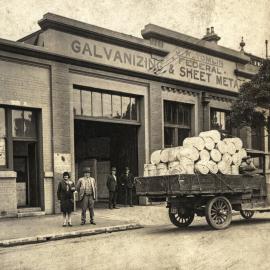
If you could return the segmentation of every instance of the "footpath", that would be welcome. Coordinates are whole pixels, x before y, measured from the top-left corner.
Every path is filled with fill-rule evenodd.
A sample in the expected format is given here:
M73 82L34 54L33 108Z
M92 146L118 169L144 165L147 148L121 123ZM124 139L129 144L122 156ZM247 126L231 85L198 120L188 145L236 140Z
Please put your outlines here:
M110 233L128 230L143 228L142 222L146 225L151 221L151 217L154 216L154 219L167 218L165 207L164 205L148 206L120 207L119 209L109 210L105 204L97 204L95 210L95 218L96 226L89 223L89 212L87 212L87 217L88 219L85 225L80 225L80 209L73 213L72 218L72 227L62 227L62 214L50 215L46 215L34 217L11 218L0 219L0 248L21 245L37 243L56 240L94 235L105 233ZM162 212L160 217L160 211Z

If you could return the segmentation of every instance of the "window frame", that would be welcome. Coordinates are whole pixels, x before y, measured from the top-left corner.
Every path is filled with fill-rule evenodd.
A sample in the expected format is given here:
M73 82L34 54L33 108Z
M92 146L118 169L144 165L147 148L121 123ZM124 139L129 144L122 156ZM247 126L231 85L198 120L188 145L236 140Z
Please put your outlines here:
M89 88L74 86L72 91L78 91L80 92L80 96L81 98L79 106L80 106L81 114L76 114L75 108L73 106L74 118L76 119L91 120L98 121L123 123L132 124L138 124L140 125L139 102L139 97L138 95L128 94L120 92L117 92L97 89L93 88ZM83 91L86 91L91 93L91 107L92 111L91 112L91 116L87 115L84 115L83 110L83 103L82 101ZM135 101L136 110L133 111L136 113L136 119L133 119L133 113L131 104L130 106L130 110L128 114L129 118L123 118L123 98L128 98L130 103L129 102L130 105L133 97ZM100 93L101 95L101 116L93 116L93 97L92 99L93 92ZM103 99L103 95L105 95L106 94L111 96L110 102L111 100L111 116L104 116ZM120 105L121 109L120 116L119 118L113 116L113 96L119 97L120 99Z
M178 134L181 129L187 131L188 129L189 136L191 135L192 125L192 108L193 104L179 102L168 100L163 100L163 108L164 118L163 116L164 126L163 130L164 138L164 147L168 148L172 147L176 147L179 146L179 134ZM174 129L173 133L173 144L169 145L165 144L165 129L167 128L172 128ZM175 111L176 118L174 122L173 119L173 111L172 107L171 107L170 112L170 116L171 122L166 122L166 116L165 114L166 110L166 106L168 106L176 106L176 113ZM185 125L185 119L184 115L187 110L189 114L188 120L189 124L190 125ZM181 108L183 115L183 119L182 123L180 123L179 118L179 109Z
M211 107L210 110L210 129L215 129L223 133L228 134L232 134L232 130L231 119L229 120L230 122L229 128L225 127L227 126L227 122L226 119L228 115L230 118L230 110L222 109L214 107ZM222 113L226 114L224 116L225 129L221 129L213 126L212 121L212 114L215 112Z

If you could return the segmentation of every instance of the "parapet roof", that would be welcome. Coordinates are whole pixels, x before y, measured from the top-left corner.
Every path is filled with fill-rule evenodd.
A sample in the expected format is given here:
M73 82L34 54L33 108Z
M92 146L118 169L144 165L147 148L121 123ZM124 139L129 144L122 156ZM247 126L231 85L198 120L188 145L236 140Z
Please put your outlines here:
M70 33L81 36L92 38L106 42L116 44L124 47L128 47L157 54L163 56L167 55L170 52L164 49L156 47L150 43L150 38L154 38L160 40L176 45L202 52L208 54L226 59L244 64L248 63L250 60L249 56L234 50L203 40L174 31L152 24L147 24L141 33L144 39L121 33L72 19L54 14L50 13L46 13L40 21L38 22L41 28L41 32L47 29L55 29L61 31ZM32 40L34 40L33 36L35 33L30 35L19 40L25 42ZM36 32L37 36L40 32Z

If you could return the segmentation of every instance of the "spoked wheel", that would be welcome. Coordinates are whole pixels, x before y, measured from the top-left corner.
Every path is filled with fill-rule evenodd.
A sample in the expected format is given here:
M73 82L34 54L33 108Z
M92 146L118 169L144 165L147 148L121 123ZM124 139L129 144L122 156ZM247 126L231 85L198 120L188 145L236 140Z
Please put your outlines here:
M251 210L240 210L240 213L243 218L247 219L251 219L253 216L255 212Z
M218 230L225 229L230 225L232 218L232 209L231 204L227 198L222 196L220 197L216 197L212 199L207 203L205 211L207 223L213 228Z
M190 210L186 209L175 209L169 208L169 216L171 223L180 228L186 227L190 225L194 219L194 212Z

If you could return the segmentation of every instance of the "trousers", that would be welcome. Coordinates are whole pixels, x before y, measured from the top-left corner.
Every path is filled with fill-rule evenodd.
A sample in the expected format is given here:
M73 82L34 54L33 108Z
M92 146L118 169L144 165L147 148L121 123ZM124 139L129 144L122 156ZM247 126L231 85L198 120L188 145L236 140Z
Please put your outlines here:
M93 195L84 195L83 199L82 200L82 206L81 204L82 208L81 219L84 223L86 220L86 213L87 209L89 209L90 215L90 221L93 221L94 219L94 199Z
M125 205L129 204L130 206L133 205L133 199L132 201L133 193L133 189L131 188L127 188L126 186L125 191Z
M117 192L115 191L109 191L109 206L111 209L112 205L114 208L116 205Z

